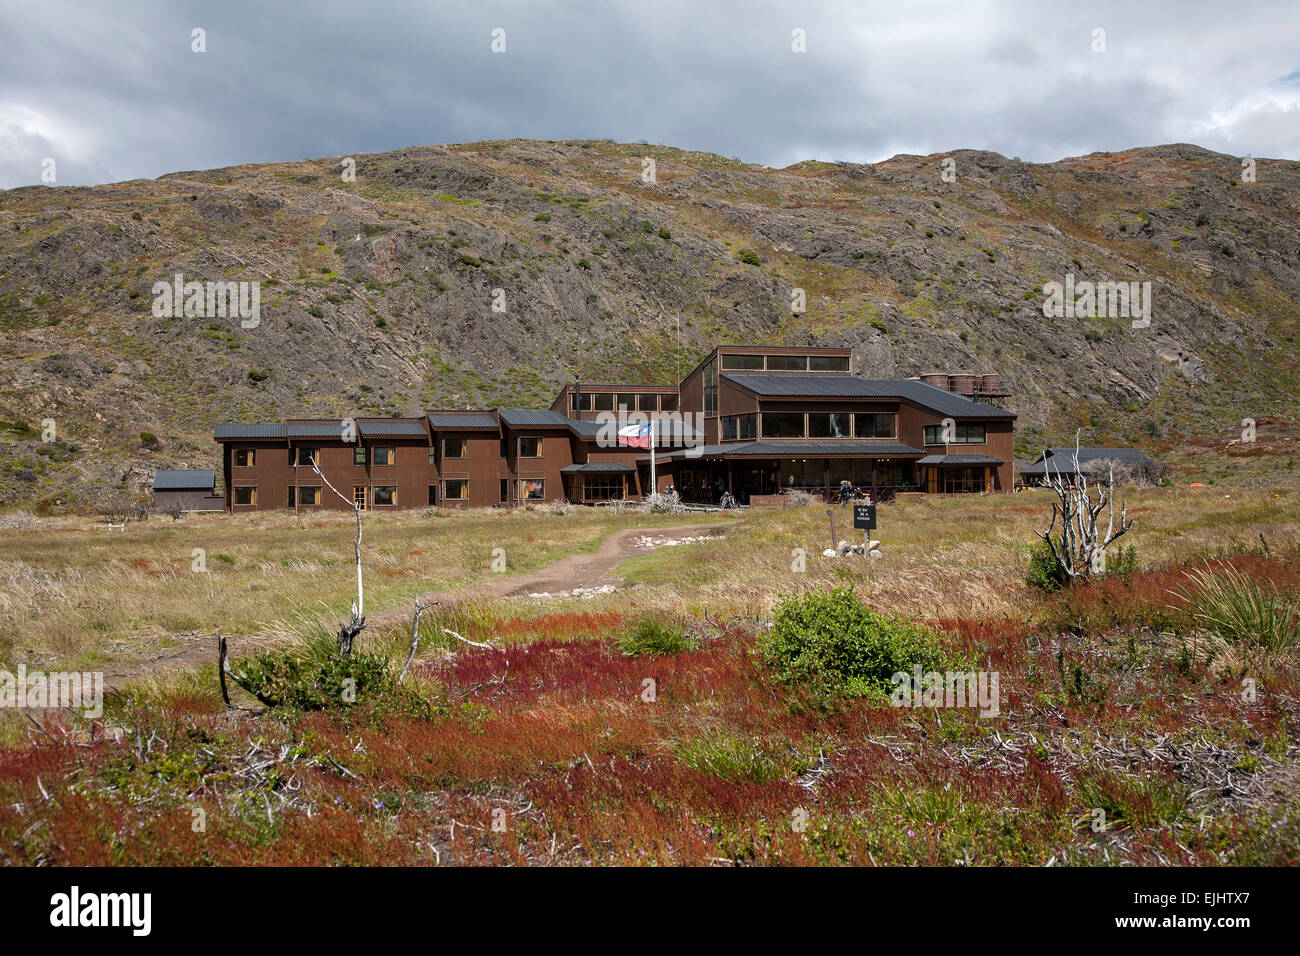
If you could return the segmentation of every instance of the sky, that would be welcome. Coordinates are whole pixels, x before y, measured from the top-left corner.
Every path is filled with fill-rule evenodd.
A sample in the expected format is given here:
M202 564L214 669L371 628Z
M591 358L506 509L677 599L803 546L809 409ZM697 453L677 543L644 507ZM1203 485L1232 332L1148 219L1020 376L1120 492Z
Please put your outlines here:
M1236 156L1300 159L1300 3L1295 0L1136 0L1090 3L1067 0L516 0L209 0L0 0L0 188L42 184L87 185L239 164L379 152L411 146L511 138L644 140L779 167L804 160L876 162L900 153L929 154L962 148L987 149L1033 162L1182 141Z

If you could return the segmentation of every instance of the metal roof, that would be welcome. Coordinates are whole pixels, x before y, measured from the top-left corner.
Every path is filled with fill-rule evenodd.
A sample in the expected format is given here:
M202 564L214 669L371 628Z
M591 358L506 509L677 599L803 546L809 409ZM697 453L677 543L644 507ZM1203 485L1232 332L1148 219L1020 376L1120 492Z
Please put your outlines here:
M821 374L815 375L722 373L722 378L763 397L880 398L904 399L944 415L969 418L1016 418L1014 413L986 403L974 401L965 397L914 379L888 380L871 380L845 374Z
M427 416L431 428L438 430L460 429L497 430L499 425L496 419L492 414L484 412L430 412Z
M523 409L501 409L499 413L501 421L512 427L525 427L548 426L568 427L571 420L562 414L553 410Z
M288 422L285 427L288 438L331 438L342 440L344 427L341 420L333 421L310 421Z
M1021 474L1042 475L1053 473L1073 474L1073 462L1076 449L1072 447L1049 448L1032 464L1021 470ZM1094 447L1077 449L1080 465L1092 462L1113 459L1124 461L1147 467L1154 467L1154 462L1137 448L1113 448Z
M155 474L153 484L153 490L202 490L211 492L215 484L215 470L168 470L158 469Z
M636 471L633 466L615 462L587 462L587 463L567 465L559 469L563 473L619 473Z
M358 427L362 436L420 437L426 437L426 430L422 421L399 420L388 420L384 421L363 421L358 423Z
M285 439L285 426L281 423L219 423L214 426L214 440L219 441L237 439Z
M588 438L594 438L598 436L604 427L600 422L589 419L577 420L569 419L569 427L573 432L581 437Z
M912 457L919 458L925 454L922 450L901 443L889 442L788 442L756 441L709 445L670 453L659 457L683 458L732 456L747 457L799 458L819 457L862 456L891 458Z
M922 465L1002 465L1004 460L981 454L932 454L920 459L915 464Z

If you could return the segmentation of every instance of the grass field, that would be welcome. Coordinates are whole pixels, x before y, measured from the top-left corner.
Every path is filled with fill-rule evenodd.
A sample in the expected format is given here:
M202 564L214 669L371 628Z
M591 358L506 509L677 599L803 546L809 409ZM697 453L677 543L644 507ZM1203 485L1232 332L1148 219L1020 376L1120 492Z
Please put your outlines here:
M605 535L622 527L670 528L700 518L537 511L366 518L366 611L382 622L362 633L358 647L396 672L407 654L412 596L442 589L464 596L423 616L421 647L406 681L328 707L266 706L237 688L232 710L222 704L212 657L164 671L147 667L168 646L227 635L245 677L259 648L309 661L312 633L344 617L355 590L348 516L302 520L284 516L155 519L112 534L82 518L39 519L28 529L0 531L0 603L12 623L0 648L2 667L142 671L110 695L100 722L60 713L0 714L0 859L17 864L405 863L438 864L1228 864L1300 862L1296 647L1264 648L1246 632L1198 616L1191 570L1238 574L1281 602L1300 590L1300 489L1250 483L1128 490L1136 565L1065 591L1045 592L1025 584L1029 547L1050 506L1044 493L909 500L879 509L883 558L822 558L832 539L824 505L720 517L717 538L639 552L618 567L622 588L581 598L484 597L494 547L505 549L511 576L594 550ZM997 716L968 707L898 707L883 699L791 683L772 662L773 610L793 596L844 587L872 609L919 628L935 658L1001 679ZM850 538L848 512L836 510L837 538ZM193 571L193 548L203 548L207 571Z

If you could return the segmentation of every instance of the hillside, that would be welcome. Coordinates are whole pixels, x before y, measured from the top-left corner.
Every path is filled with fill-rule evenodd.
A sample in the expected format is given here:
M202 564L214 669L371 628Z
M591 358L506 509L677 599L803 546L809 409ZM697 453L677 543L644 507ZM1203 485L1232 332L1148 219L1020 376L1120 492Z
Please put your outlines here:
M414 414L423 408L547 404L565 380L672 382L717 342L852 345L861 373L884 378L934 370L999 372L1010 385L1019 419L1018 453L1065 441L1080 426L1091 443L1135 443L1155 452L1237 437L1244 416L1288 426L1300 418L1296 339L1300 286L1300 163L1260 159L1254 183L1242 183L1240 160L1182 144L1033 165L986 152L956 151L956 182L942 182L939 157L899 156L874 166L807 162L780 170L665 147L617 143L508 141L355 155L356 181L342 182L339 158L192 172L92 188L30 187L0 193L0 328L5 374L0 394L0 440L6 442L0 504L65 509L146 481L152 467L213 466L212 422L349 414ZM1044 318L1042 286L1071 274L1080 280L1151 281L1154 306L1150 329L1133 329L1128 319ZM152 286L181 272L189 280L261 282L261 325L245 330L238 318L154 317ZM807 312L791 314L790 288L806 289ZM41 442L41 422L53 418L60 441ZM641 182L645 156L656 162L656 183ZM504 289L506 312L493 313L493 289Z

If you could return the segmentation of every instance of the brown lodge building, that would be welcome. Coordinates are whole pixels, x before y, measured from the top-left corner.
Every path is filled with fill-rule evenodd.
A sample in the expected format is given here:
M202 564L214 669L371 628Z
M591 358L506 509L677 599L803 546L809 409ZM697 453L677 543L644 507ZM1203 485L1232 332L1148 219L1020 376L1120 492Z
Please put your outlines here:
M828 494L844 481L882 493L916 491L943 494L1011 489L1014 414L985 400L1005 397L997 376L930 374L917 379L875 380L854 376L849 348L718 346L678 385L565 385L549 409L433 411L420 418L370 418L217 424L213 436L221 445L226 510L236 511L348 507L317 475L313 462L336 491L368 509L509 506L558 500L581 503L640 498L650 491L650 452L617 435L623 427L655 421L655 479L660 491L671 485L689 502L714 503L728 490L743 504L794 489Z

